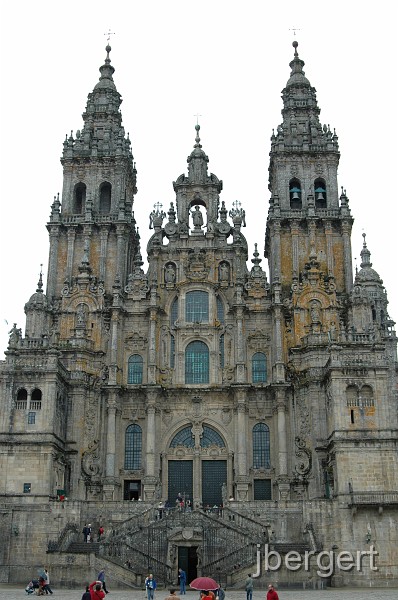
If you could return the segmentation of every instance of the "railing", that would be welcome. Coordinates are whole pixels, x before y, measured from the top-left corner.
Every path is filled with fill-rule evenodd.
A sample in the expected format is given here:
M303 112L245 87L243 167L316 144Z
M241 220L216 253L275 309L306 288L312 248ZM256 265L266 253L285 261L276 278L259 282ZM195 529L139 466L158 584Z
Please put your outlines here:
M350 499L349 506L362 505L374 505L378 506L383 505L398 505L398 492L393 491L391 492L354 492L350 494Z
M66 551L71 542L75 540L79 533L79 527L74 523L68 523L64 528L59 536L58 540L49 540L47 552L53 552Z
M217 559L202 565L202 572L215 574L218 573L230 574L234 572L247 567L251 567L256 563L257 557L257 544L253 543L248 543L248 544L224 555Z

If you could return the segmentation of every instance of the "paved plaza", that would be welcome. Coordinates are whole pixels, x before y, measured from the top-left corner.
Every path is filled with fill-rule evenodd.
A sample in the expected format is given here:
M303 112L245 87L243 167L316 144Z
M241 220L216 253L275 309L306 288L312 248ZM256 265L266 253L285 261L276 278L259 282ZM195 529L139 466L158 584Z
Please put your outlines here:
M278 591L280 600L337 600L341 598L345 600L366 600L371 596L373 600L397 600L398 596L398 589L374 588L368 588L356 589L341 588L327 589L322 591L316 590L285 590L283 589ZM0 600L19 600L22 598L36 598L36 595L29 595L25 593L23 586L9 585L0 583ZM146 595L144 591L140 590L110 590L109 600L146 600ZM54 600L81 600L82 595L84 590L72 590L58 589L52 585L54 592L53 596ZM246 600L246 595L243 590L235 591L227 591L226 596L226 600ZM253 600L265 600L266 590L255 590L253 596ZM166 590L158 589L155 595L155 600L164 600L168 594ZM198 593L190 591L185 596L184 600L198 600Z

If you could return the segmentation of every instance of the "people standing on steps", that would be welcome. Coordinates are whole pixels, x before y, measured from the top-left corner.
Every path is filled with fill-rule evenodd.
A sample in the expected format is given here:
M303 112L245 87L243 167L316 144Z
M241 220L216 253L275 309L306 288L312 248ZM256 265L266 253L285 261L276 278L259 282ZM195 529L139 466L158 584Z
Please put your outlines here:
M147 599L150 600L154 600L154 593L157 585L152 573L150 573L145 580L145 586L147 593Z
M253 590L253 580L250 573L248 575L245 581L246 599L247 600L252 600Z

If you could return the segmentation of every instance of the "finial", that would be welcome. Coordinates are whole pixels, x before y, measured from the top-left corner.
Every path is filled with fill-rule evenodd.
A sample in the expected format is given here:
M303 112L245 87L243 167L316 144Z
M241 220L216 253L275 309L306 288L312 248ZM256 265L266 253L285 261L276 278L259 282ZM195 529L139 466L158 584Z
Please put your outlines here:
M198 123L195 125L196 135L195 139L195 143L194 147L201 147L200 144L200 138L199 136L200 126Z
M42 292L43 285L42 276L43 275L42 270L43 264L40 264L40 272L39 279L37 287L36 292Z
M298 55L297 49L298 45L298 43L295 39L292 44L292 45L295 49L295 51L294 56L297 57Z
M367 247L366 244L366 233L364 233L366 232L362 233L363 241L364 239L363 243L363 247L365 248Z
M198 126L198 118L203 115L200 114L198 113L194 115L196 117L197 123L196 123Z

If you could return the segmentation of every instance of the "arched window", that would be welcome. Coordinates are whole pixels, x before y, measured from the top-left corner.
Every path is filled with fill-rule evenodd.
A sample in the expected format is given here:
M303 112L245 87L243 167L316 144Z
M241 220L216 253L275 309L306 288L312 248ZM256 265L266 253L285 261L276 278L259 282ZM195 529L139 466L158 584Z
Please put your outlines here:
M217 311L217 319L222 325L224 322L224 305L220 297L218 296L216 297Z
M42 406L42 391L39 389L34 389L31 396L30 407L31 410L41 410Z
M327 208L327 202L326 185L323 179L316 179L314 183L315 204L316 208Z
M143 358L139 355L136 354L129 357L128 364L128 384L142 384L143 376Z
M208 293L204 291L193 291L186 294L186 317L185 315L186 322L208 322L209 318L209 300Z
M356 386L351 385L346 388L346 393L347 407L356 407L359 405L358 390Z
M263 423L258 423L253 428L253 468L258 469L262 468L269 469L270 467L270 436L269 427Z
M290 209L302 209L302 195L301 184L298 179L294 178L289 183L289 187Z
M73 212L76 214L81 214L85 211L86 189L86 185L81 182L75 186L74 195L74 201Z
M99 212L103 214L109 214L111 210L111 183L106 182L100 185L100 189L99 208Z
M194 448L195 444L194 437L192 433L192 425L186 427L178 432L173 438L170 444L172 448L179 446L183 446L189 448Z
M170 314L170 327L173 328L175 327L175 322L177 321L178 317L178 298L175 298L172 303L171 305Z
M267 379L266 354L259 352L253 355L252 360L252 383L266 383Z
M219 447L225 447L224 441L217 431L212 428L208 426L204 425L203 428L203 434L200 439L200 445L203 449L212 445L215 445Z
M141 468L142 452L142 430L140 426L136 424L132 424L127 427L125 435L125 463L124 468L127 470L136 470Z
M374 402L373 389L369 386L367 385L363 385L360 391L360 406L364 408L367 407L372 407L374 406Z
M16 405L16 409L19 410L26 410L27 408L27 397L28 397L26 389L23 388L18 390L17 394Z
M207 345L200 341L195 341L188 344L185 353L185 384L205 384L209 383L209 351Z

